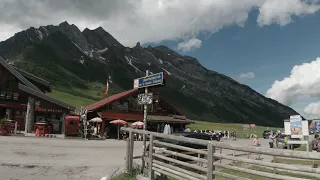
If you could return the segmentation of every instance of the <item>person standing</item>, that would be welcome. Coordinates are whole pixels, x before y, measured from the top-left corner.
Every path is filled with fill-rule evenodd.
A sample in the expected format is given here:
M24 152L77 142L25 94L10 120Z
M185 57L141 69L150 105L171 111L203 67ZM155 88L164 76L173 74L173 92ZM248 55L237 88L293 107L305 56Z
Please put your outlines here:
M315 151L320 152L319 139L319 134L316 134L314 137L313 141L312 139L312 150Z

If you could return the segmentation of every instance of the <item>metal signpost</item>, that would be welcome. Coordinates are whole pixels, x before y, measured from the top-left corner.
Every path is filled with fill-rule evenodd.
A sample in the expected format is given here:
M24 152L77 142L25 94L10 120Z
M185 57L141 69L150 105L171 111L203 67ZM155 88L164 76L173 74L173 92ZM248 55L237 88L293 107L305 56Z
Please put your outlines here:
M163 85L164 81L164 76L163 72L162 72L155 74L149 75L149 70L146 71L146 76L134 80L134 88L145 88L145 93L138 96L138 104L143 104L144 106L144 123L143 130L146 131L147 127L147 105L152 104L152 98L153 94L152 93L148 93L148 87L160 85ZM143 138L143 157L147 156L146 155L146 136L144 133ZM142 167L141 171L143 172L145 164L144 158L142 158Z

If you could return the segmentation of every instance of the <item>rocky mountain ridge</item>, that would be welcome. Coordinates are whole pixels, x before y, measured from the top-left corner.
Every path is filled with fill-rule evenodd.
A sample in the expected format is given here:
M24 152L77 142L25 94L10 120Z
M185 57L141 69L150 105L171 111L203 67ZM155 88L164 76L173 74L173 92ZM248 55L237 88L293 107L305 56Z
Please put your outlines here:
M166 86L157 89L165 98L192 119L204 120L220 122L254 123L263 125L276 126L283 125L283 119L297 113L292 109L262 95L245 85L241 84L227 76L207 69L201 65L197 59L189 56L183 56L165 46L159 46L143 48L139 43L133 48L125 47L121 44L110 34L100 27L93 30L86 29L81 32L76 26L64 22L56 26L50 25L37 28L32 27L24 31L17 33L6 41L0 42L0 56L11 61L15 65L29 71L35 71L43 74L46 79L52 82L54 87L74 87L86 90L86 83L97 82L104 84L108 77L113 83L114 92L131 89L134 78L143 76L147 68L152 73L165 72L167 76ZM66 76L78 80L75 82L67 82L60 79ZM54 70L48 66L58 67ZM39 66L36 70L33 66Z

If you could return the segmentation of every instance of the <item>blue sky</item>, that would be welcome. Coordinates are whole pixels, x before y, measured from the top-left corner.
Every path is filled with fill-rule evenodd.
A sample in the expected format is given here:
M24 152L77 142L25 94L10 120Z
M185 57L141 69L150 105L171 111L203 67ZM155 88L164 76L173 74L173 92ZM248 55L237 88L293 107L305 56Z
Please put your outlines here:
M273 24L268 26L259 27L256 22L257 16L257 12L251 12L248 19L243 27L235 26L229 26L210 36L203 34L198 37L202 41L201 48L194 49L189 52L183 52L176 49L176 41L165 41L158 44L164 44L176 50L181 54L185 54L195 57L200 61L202 65L209 69L222 73L231 77L240 82L248 85L260 93L266 95L267 90L270 89L275 80L282 80L290 75L293 66L311 62L320 56L320 12L310 16L294 17L293 22L285 26L281 26L277 24ZM299 97L297 101L290 105L301 113L308 104L319 98L303 98ZM248 72L253 72L256 76L251 79L240 79L239 74Z

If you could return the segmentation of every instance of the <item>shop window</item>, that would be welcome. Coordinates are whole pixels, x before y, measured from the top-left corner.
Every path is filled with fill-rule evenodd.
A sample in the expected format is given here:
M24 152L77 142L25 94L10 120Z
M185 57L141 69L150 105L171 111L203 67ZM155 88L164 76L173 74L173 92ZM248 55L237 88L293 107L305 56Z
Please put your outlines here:
M1 91L0 94L0 99L5 99L6 93L5 91Z
M148 105L148 112L153 112L153 104L149 104L151 105Z

